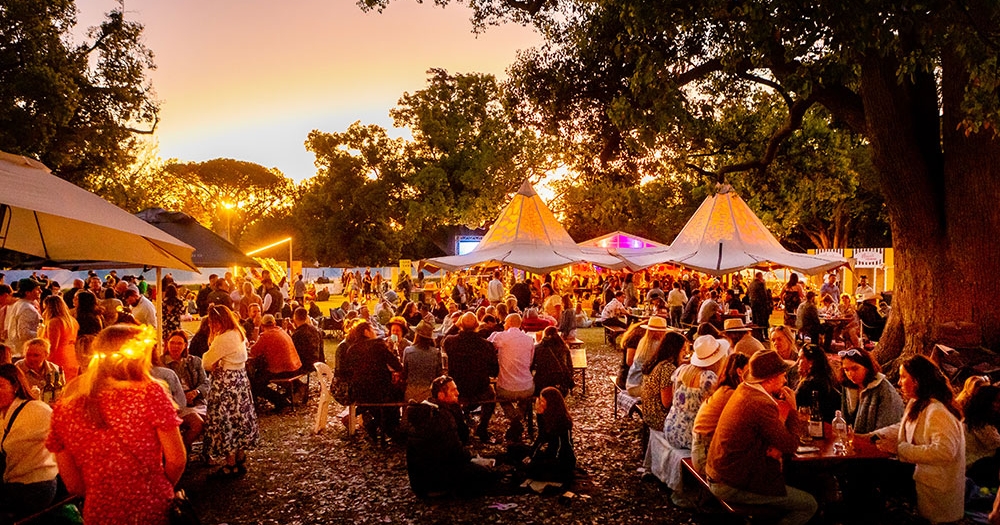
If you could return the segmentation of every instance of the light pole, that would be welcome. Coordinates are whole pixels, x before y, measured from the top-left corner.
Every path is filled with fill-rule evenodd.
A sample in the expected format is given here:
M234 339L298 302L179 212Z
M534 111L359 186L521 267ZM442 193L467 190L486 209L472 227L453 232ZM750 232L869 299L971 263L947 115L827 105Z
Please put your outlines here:
M227 218L227 241L232 242L231 234L231 230L233 210L237 205L229 201L223 201L222 204L223 208L226 210Z

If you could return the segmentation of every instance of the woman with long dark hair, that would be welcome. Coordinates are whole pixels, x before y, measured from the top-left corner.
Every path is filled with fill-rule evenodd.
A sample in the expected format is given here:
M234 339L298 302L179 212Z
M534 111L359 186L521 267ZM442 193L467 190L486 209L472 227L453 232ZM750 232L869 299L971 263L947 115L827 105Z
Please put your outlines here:
M551 326L544 329L542 339L535 347L531 367L534 372L535 395L539 395L542 390L547 387L555 387L565 396L574 385L572 374L572 361L568 347L560 335L557 328Z
M848 424L853 424L856 432L860 434L867 433L898 422L903 413L904 404L897 390L880 371L880 368L868 352L862 349L851 349L839 353L843 377L841 393L841 411Z
M576 457L573 449L572 430L572 420L569 414L562 394L556 388L548 387L542 390L534 405L534 410L537 415L539 432L528 456L525 460L527 474L531 479L567 483L573 481L576 464Z
M1000 459L996 456L1000 447L1000 433L997 426L997 411L995 407L1000 406L1000 388L987 384L978 388L965 403L964 412L964 423L966 442L966 476L974 481L979 486L997 487L1000 468Z
M823 421L830 422L834 417L836 411L840 409L841 401L841 393L826 354L818 345L812 344L807 346L800 352L798 362L798 371L801 379L796 388L796 403L798 407L812 407L814 395L818 397Z
M96 295L88 291L79 291L74 296L74 301L76 304L76 319L79 325L77 335L96 335L103 329L103 316L98 307Z
M681 353L685 347L687 342L682 334L675 332L667 332L654 357L642 365L643 378L641 383L642 395L642 413L644 422L652 431L662 431L667 412L672 404L673 390L673 384L671 378L679 363Z
M932 523L956 522L964 517L965 483L965 437L960 420L961 414L954 402L954 394L948 381L936 364L923 356L917 355L904 360L900 367L900 388L907 399L907 406L901 422L874 432L880 438L876 443L881 450L896 454L900 461L916 464L913 476L916 487L918 513Z

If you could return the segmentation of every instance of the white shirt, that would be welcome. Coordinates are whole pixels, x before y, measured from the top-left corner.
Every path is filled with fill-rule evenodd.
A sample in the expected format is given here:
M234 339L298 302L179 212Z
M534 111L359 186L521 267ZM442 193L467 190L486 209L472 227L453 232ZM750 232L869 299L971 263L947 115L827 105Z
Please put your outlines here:
M494 279L490 281L488 286L487 297L491 304L495 304L500 302L502 300L504 291L503 287L503 283L498 279L494 278Z
M668 293L666 303L667 307L682 307L686 304L687 300L687 296L683 290L678 288L674 288Z
M7 337L7 343L10 347L14 357L23 356L23 344L29 340L37 337L39 327L42 320L40 315L33 302L23 299L19 299L8 308L6 321Z
M496 332L490 335L488 339L497 349L499 365L499 373L497 379L497 386L504 390L517 392L535 389L531 372L531 365L533 358L535 339L517 328L510 328L502 332Z
M157 326L157 319L155 307L150 300L143 296L139 296L139 301L136 305L132 307L132 314L136 321L141 324L146 324L155 327Z
M3 475L4 483L33 483L55 479L58 471L54 456L45 446L45 441L49 432L52 410L47 404L41 401L29 401L19 414L3 444L3 448L7 453L7 468ZM6 429L7 422L15 410L24 400L16 398L0 420L0 434Z
M600 318L601 321L614 317L623 316L627 316L628 312L623 304L616 297L607 304L602 311Z

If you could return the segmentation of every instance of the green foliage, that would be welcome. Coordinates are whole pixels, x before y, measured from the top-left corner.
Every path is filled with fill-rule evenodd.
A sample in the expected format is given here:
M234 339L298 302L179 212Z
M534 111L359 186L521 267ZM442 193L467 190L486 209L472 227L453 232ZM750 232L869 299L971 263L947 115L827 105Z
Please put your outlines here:
M171 163L163 168L163 175L174 179L169 192L162 199L173 207L184 211L238 246L244 232L251 224L291 206L296 197L294 183L275 168L269 168L249 162L220 158L198 163Z
M310 132L305 147L317 156L318 175L306 183L300 199L293 211L293 219L301 233L301 243L312 258L326 264L382 265L399 258L401 203L405 197L401 183L404 166L404 144L402 140L389 138L384 129L374 125L365 126L356 121L344 132L336 133Z
M79 185L97 184L96 179L108 179L126 171L134 160L132 148L135 135L151 133L157 120L158 106L145 73L154 67L152 54L141 42L143 25L125 20L121 10L110 11L101 25L88 31L89 43L73 45L72 31L76 23L76 9L73 0L9 0L0 7L0 94L0 149L37 158L51 168L55 174Z

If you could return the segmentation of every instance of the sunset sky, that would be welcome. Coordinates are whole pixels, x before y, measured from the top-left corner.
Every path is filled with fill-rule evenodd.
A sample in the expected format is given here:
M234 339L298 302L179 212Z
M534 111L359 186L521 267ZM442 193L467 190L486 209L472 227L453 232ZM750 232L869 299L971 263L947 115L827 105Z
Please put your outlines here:
M156 54L157 69L150 75L162 106L157 134L161 157L190 161L227 157L275 167L296 181L315 175L312 155L302 146L310 130L343 131L356 120L392 128L388 113L405 90L411 92L424 88L429 67L440 67L454 73L489 72L503 79L505 68L514 61L517 50L536 46L541 39L529 29L510 25L491 29L478 36L471 32L470 11L460 4L442 8L409 0L397 0L382 13L363 13L352 0L289 0L282 2L249 0L126 0L126 18L144 23L146 45ZM116 0L77 0L81 27L98 24L101 15L119 5Z

